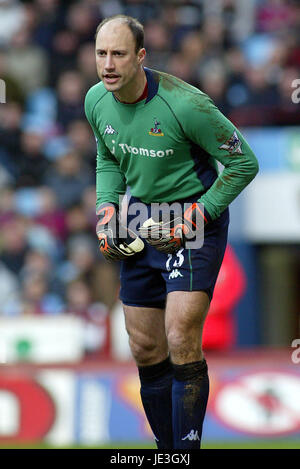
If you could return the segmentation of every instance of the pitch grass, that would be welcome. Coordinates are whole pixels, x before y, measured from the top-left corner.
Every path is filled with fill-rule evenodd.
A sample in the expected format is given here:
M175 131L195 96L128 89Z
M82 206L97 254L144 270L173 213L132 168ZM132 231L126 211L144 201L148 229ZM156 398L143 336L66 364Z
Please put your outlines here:
M294 440L255 440L243 442L203 442L202 449L300 449L300 440ZM28 445L20 444L21 445L0 444L0 450L3 449L121 449L156 449L156 446L148 442L130 442L126 443L122 442L118 443L117 442L100 446L72 445L68 446L54 446L42 443L38 444L26 444Z

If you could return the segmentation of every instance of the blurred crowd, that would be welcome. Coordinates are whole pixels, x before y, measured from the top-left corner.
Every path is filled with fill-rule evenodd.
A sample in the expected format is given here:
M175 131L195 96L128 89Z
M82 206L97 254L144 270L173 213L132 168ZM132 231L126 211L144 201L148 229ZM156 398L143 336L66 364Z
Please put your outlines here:
M0 0L0 77L6 84L6 103L0 106L0 315L15 316L26 314L63 314L71 312L97 324L107 316L117 301L119 284L117 267L104 262L99 253L95 233L95 142L85 118L83 105L85 93L97 80L94 53L94 36L97 25L105 17L119 13L137 17L145 26L146 65L175 75L198 87L211 96L218 107L238 126L299 125L299 108L292 100L293 80L300 79L300 2L291 0L110 0L83 0L79 1L35 0L30 1Z

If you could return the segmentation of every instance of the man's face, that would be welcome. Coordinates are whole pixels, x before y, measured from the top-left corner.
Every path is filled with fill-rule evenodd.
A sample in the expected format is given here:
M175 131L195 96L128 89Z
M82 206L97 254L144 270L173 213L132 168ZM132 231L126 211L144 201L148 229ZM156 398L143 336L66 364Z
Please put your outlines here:
M98 76L103 82L106 89L114 92L126 89L126 87L132 83L136 77L139 68L145 56L145 49L140 49L137 54L135 48L136 47L135 40L129 27L119 21L112 20L104 25L100 30L96 39L96 63Z

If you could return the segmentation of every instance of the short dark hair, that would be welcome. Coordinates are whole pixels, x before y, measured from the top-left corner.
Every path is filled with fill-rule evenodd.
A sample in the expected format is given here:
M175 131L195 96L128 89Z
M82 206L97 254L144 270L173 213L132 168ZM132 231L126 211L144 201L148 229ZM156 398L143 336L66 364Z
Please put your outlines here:
M118 14L119 15L114 15L110 17L103 19L97 27L95 37L96 40L98 33L104 24L105 24L112 20L117 19L121 19L123 23L127 25L131 31L135 40L136 46L135 51L136 49L136 53L142 48L144 47L144 29L142 24L135 18L126 15Z

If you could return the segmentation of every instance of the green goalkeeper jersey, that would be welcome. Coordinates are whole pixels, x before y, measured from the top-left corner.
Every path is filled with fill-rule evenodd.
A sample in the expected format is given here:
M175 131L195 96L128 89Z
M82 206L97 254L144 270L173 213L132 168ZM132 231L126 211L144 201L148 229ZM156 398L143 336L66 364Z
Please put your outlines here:
M173 202L199 193L199 202L203 203L206 211L212 220L217 218L222 212L255 176L258 170L257 160L245 139L237 129L216 107L208 96L196 88L171 75L145 68L148 86L148 98L133 104L120 103L112 93L107 91L102 82L96 84L88 91L85 101L85 110L87 118L94 132L97 143L97 164L96 175L97 207L104 202L111 202L119 204L119 196L124 194L128 185L131 193L145 203ZM218 160L223 166L222 170L218 170Z

